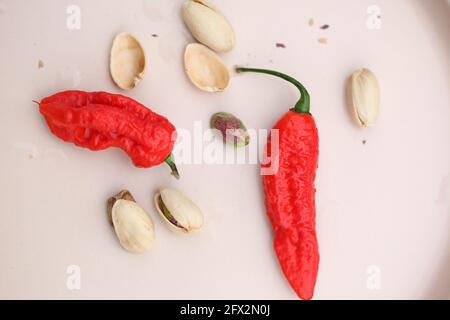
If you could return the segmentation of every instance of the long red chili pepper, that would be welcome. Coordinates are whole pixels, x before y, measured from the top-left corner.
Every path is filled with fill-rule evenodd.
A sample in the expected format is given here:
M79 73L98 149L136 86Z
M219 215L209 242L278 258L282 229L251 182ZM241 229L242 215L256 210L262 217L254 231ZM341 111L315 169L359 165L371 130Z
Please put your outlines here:
M310 99L307 91L301 83L287 75L271 70L248 68L236 68L237 72L255 72L268 74L282 78L295 85L301 93L301 97L294 107L289 111L277 122L273 128L278 130L279 141L278 150L272 150L272 140L269 135L266 153L269 160L278 155L278 169L275 173L263 176L266 210L275 234L274 247L283 272L291 285L301 299L312 299L318 270L319 258L318 245L315 228L315 189L314 185L315 175L318 164L318 133L314 119L309 112ZM269 169L273 163L270 161L262 166Z
M73 143L78 146L95 150L101 150L111 147L117 147L125 151L131 158L135 166L147 168L157 165L165 161L170 166L175 177L179 176L171 155L176 137L176 129L166 118L153 112L143 105L130 98L121 95L102 92L64 91L45 98L39 104L39 109L52 133L64 141Z

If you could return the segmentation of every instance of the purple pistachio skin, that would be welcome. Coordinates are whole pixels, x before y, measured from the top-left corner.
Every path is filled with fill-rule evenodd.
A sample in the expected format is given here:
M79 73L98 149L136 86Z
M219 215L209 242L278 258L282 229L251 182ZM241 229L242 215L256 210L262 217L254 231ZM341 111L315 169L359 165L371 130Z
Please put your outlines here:
M235 146L236 147L242 147L248 145L250 141L250 137L245 126L241 120L233 115L229 113L223 112L219 112L212 115L210 125L212 129L217 129L221 134L224 142Z

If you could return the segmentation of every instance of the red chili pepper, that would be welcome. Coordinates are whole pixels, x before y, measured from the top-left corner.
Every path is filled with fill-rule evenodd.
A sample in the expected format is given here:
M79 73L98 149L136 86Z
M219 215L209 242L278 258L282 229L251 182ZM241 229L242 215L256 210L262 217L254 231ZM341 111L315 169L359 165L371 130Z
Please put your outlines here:
M273 128L278 130L279 141L278 150L272 150L272 140L269 135L266 153L270 161L272 156L278 155L278 169L275 173L263 176L263 184L265 195L265 206L275 234L274 247L283 272L291 285L301 299L312 299L318 270L319 258L318 245L315 228L315 189L314 185L315 175L318 163L318 134L314 119L309 112L310 99L307 90L296 80L284 74L271 70L248 68L237 68L237 72L255 72L268 74L282 78L295 85L301 93L301 97L297 104L278 121ZM270 162L262 165L263 168L269 168L274 163Z
M121 95L102 92L64 91L43 99L39 104L39 109L52 133L64 141L73 143L78 146L95 150L101 150L111 147L117 147L125 151L131 158L135 166L147 168L157 165L165 161L171 167L173 175L178 178L178 172L171 155L176 137L176 129L166 118L153 112L143 105L130 98Z

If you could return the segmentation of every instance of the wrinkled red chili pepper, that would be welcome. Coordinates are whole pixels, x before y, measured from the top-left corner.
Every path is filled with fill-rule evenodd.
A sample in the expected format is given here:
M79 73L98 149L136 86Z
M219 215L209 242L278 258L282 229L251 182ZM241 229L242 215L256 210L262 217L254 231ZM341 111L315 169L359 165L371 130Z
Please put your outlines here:
M178 172L171 155L176 137L176 129L166 118L153 112L143 105L130 98L121 95L102 92L64 91L45 98L39 104L39 109L52 133L64 141L73 143L78 146L94 150L101 150L111 147L118 147L129 155L135 166L147 168L157 165L165 161L171 168L174 176L178 178Z
M278 169L275 173L263 176L263 182L266 210L275 234L274 247L283 272L291 285L301 299L312 299L318 270L319 258L318 245L315 228L315 189L314 185L315 175L318 164L318 133L314 119L309 112L310 99L307 90L296 80L284 74L271 70L248 68L237 68L237 72L255 72L268 74L282 78L295 85L301 93L301 97L297 104L278 121L272 129L278 129L279 144L277 150L273 150L270 136L269 135L266 152L269 162L261 165L265 168L269 168L272 164L271 159L273 151L278 155Z

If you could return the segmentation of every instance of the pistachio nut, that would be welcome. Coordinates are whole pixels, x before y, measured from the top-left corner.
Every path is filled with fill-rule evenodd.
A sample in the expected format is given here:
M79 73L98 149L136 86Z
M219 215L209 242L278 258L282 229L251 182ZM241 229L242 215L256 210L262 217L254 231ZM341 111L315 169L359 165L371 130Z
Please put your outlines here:
M376 77L371 71L365 68L354 71L350 78L349 91L349 103L355 117L357 124L363 127L369 127L374 125L379 115L380 93L379 85Z
M146 61L144 49L137 39L127 32L122 32L114 38L110 54L110 72L113 80L121 89L128 90L133 89L140 81L144 75L146 67Z
M109 218L113 225L116 234L122 247L126 250L135 253L141 253L149 250L152 246L154 242L154 233L153 224L148 214L137 204L129 191L125 190L108 199L107 205Z
M183 3L181 10L183 20L195 39L217 52L224 52L229 51L235 46L235 37L234 32L230 24L223 14L214 6L206 0L189 0Z
M242 147L248 145L250 141L250 137L247 130L245 126L241 120L235 116L229 113L223 112L220 112L213 114L210 121L210 125L212 129L216 129L220 132L224 142L232 145L236 147Z
M207 47L198 43L192 43L187 45L184 56L185 71L192 83L201 90L209 92L219 92L224 90L228 86L230 77L228 69L217 54Z
M163 219L175 232L188 233L200 229L203 224L203 215L199 208L188 198L178 190L170 188L163 188L154 196L154 201L157 211L159 212Z

